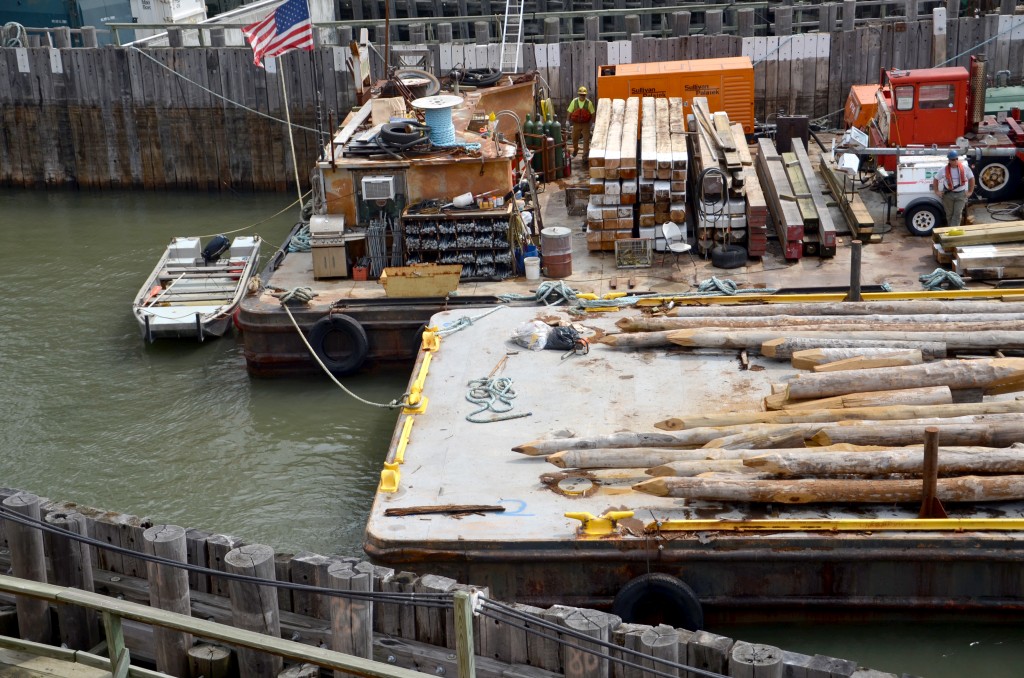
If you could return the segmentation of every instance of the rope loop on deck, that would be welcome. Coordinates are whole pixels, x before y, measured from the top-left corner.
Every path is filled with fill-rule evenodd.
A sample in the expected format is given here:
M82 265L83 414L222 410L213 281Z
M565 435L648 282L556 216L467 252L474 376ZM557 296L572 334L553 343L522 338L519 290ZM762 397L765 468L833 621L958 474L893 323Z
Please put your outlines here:
M480 406L480 408L466 416L466 420L472 423L486 423L509 420L531 416L533 412L510 414L514 404L512 401L518 396L512 386L512 379L508 377L486 377L468 382L469 390L466 395L466 399L470 402ZM478 418L476 416L488 411L492 412L498 415L485 419Z
M736 282L730 279L721 280L714 276L699 283L696 290L701 294L719 294L727 296L732 296L737 294L738 290L738 286Z
M933 291L944 289L967 289L967 285L964 281L957 273L940 268L936 268L932 273L919 275L919 280L923 285L926 290Z
M286 307L287 302L295 300L300 303L307 304L314 298L319 296L308 287L297 287L290 290L272 293L273 297L280 299L282 307Z
M546 281L540 284L534 294L521 294L511 293L498 295L498 298L504 301L532 301L550 306L557 305L564 302L571 305L576 304L578 291L571 288L562 280L556 281ZM549 302L549 296L553 298Z
M481 319L504 307L502 306L497 306L489 310L474 317L464 316L443 325L441 329L436 334L440 337L444 337L455 333L470 326L476 321Z

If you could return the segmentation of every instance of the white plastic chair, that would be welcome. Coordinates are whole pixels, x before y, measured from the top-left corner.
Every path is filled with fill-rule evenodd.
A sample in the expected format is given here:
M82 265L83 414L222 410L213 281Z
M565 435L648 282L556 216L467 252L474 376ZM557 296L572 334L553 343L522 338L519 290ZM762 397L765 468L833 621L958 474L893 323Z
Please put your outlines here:
M666 241L666 249L662 255L662 262L664 262L664 256L668 253L674 253L677 264L680 254L688 253L691 249L691 244L684 242L680 228L674 222L668 221L662 225L662 231Z

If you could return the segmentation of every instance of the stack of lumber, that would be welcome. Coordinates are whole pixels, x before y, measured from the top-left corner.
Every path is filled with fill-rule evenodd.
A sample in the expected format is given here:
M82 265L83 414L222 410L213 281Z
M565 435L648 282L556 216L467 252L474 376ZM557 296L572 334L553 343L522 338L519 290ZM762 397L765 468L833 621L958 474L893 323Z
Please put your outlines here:
M796 260L801 258L803 254L804 221L782 157L777 151L774 141L762 137L758 142L757 171L784 256L788 260Z
M952 264L953 270L963 277L975 280L1024 278L1024 220L983 224L964 225L955 227L936 228L933 232L936 258L942 264Z
M655 228L669 220L675 223L686 233L686 177L688 158L681 97L661 98L645 97L642 101L639 195L639 224L641 229ZM641 230L641 237L645 236L645 230Z
M692 500L785 503L920 503L925 495L923 446L927 428L936 431L939 441L937 497L944 502L1024 501L1024 400L992 400L987 396L1024 391L1024 358L978 357L978 352L1024 348L1024 310L1004 301L914 301L899 302L797 303L676 308L671 317L628 317L616 323L623 333L608 335L601 342L617 347L670 345L759 350L763 355L792 361L795 370L781 377L763 402L764 410L752 403L749 411L687 415L652 424L657 431L611 433L586 437L535 440L512 448L521 454L542 455L559 469L580 469L598 483L631 481L633 491ZM949 357L957 351L970 351L971 358Z
M767 251L767 240L769 216L769 209L762 189L753 166L744 166L743 170L744 178L744 187L746 195L747 248L749 257L762 257Z
M874 233L874 221L862 199L855 189L855 182L853 176L839 169L834 160L821 155L819 167L828 189L839 204L850 231L854 238L861 240L863 244L881 241L881 236Z
M695 223L698 248L707 251L715 242L725 242L727 235L730 242L743 242L747 237L747 195L746 186L752 175L748 170L753 163L741 124L732 124L726 112L711 112L706 97L693 97L693 116L690 140L694 179L698 182L702 173L711 168L719 170L721 174L707 175L701 183L694 186L698 215ZM764 249L759 247L763 230L759 227L754 242L754 249L764 253ZM755 216L761 201L760 191L755 191Z
M589 251L614 251L616 240L632 238L635 205L638 201L637 143L639 119L639 98L632 97L627 100L619 99L599 99L588 158L590 167L590 199L587 211L587 243Z
M782 155L795 199L804 222L803 256L833 257L836 252L836 229L827 204L821 184L813 168L808 152L800 138L793 138L791 146L793 150Z

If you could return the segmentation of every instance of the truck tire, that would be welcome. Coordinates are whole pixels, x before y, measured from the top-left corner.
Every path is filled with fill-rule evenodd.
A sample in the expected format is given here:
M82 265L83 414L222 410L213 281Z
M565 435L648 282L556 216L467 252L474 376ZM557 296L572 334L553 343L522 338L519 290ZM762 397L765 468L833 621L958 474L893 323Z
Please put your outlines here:
M616 595L613 602L612 613L628 623L648 624L653 626L664 623L677 628L693 631L703 630L704 616L700 601L692 589L680 579L664 573L649 573L637 577L628 582Z
M1016 198L1021 180L1021 163L1014 158L983 158L974 172L976 180L975 192L980 198L991 201L999 201Z
M738 268L746 264L747 258L747 250L741 246L733 244L720 244L711 249L711 257L712 266L723 269L731 269Z
M913 235L922 237L931 235L934 229L944 223L945 216L941 208L933 204L923 203L908 208L904 214L904 220L907 230Z

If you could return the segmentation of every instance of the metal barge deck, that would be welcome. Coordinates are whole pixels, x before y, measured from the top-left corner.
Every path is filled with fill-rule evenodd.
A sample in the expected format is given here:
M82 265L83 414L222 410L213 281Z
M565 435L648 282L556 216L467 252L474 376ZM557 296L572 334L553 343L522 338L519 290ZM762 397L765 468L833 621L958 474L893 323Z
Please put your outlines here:
M766 505L696 502L646 495L630 488L648 477L641 468L622 471L620 479L580 479L545 484L541 476L562 471L541 458L511 452L514 446L561 431L582 436L624 431L654 431L653 423L685 412L760 410L760 399L791 367L752 354L750 370L742 370L735 352L627 351L595 343L588 354L563 358L563 351L529 351L509 341L511 329L533 318L568 315L554 309L504 308L441 340L436 351L420 351L411 386L422 387L425 411L400 416L367 527L366 550L375 561L397 568L423 569L490 586L494 595L530 604L607 605L629 580L648 571L673 574L691 587L710 616L731 619L846 609L918 609L1024 610L1024 533L1013 531L801 531L799 523L788 523L790 529L755 533L716 531L701 523L697 530L659 530L667 521L772 519L779 520L916 519L917 506ZM530 416L480 425L465 420L477 407L466 400L467 382L492 374L511 378L516 395L512 412ZM951 518L1023 519L1024 502L947 506ZM391 517L388 509L445 505L495 505L505 511L454 516L437 514ZM632 511L609 534L588 536L568 513L606 514L611 511ZM619 312L589 316L576 322L597 333L613 331ZM438 313L432 323L439 327L472 313L457 310Z

